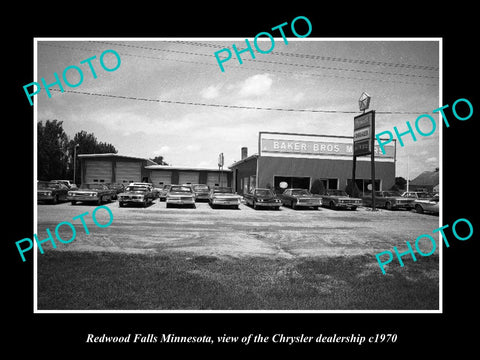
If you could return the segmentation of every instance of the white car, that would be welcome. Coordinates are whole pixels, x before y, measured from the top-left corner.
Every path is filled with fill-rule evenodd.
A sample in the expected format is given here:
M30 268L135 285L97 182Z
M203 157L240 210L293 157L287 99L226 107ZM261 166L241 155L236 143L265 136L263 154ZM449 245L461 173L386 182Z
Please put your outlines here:
M421 213L428 212L432 213L439 214L439 196L437 193L435 196L428 198L416 199L414 202L413 206L417 213Z

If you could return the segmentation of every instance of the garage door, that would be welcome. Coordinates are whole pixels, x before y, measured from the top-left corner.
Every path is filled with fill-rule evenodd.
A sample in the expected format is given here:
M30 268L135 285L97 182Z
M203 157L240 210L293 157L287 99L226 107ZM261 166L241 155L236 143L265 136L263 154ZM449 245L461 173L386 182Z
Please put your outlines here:
M213 172L209 172L207 175L207 183L210 187L217 186L227 186L227 174L222 172L219 178L219 173Z
M199 173L197 172L179 172L179 184L197 184L199 181Z
M171 184L171 181L172 175L171 171L151 171L150 178L151 182L156 186L162 185Z
M112 176L112 163L109 161L91 161L85 160L85 180L87 183L98 182L102 182L107 183L111 182Z
M119 183L127 184L131 182L136 182L141 181L141 162L116 162L116 182Z

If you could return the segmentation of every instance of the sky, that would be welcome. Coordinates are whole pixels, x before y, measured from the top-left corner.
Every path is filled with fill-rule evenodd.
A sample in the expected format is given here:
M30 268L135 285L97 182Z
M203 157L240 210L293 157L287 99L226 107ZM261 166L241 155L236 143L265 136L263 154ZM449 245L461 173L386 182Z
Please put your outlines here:
M74 67L66 72L67 81L77 87L70 87L61 79L65 92L60 93L58 85L52 85L51 98L42 90L34 98L38 121L55 120L63 121L63 128L69 137L82 130L94 133L98 140L113 144L121 155L149 158L161 155L169 165L216 168L219 153L224 153L226 167L240 159L241 147L247 147L249 155L258 152L258 132L266 131L349 136L353 136L353 117L359 114L358 99L365 90L371 97L370 110L376 110L376 133L394 128L407 130L406 121L414 125L416 118L423 114L430 114L438 124L435 133L427 137L418 136L415 143L408 135L403 138L405 147L397 145L396 176L407 178L407 164L410 179L439 167L439 116L431 112L440 106L439 85L440 64L439 41L435 39L369 39L352 41L352 39L288 38L288 45L281 38L275 38L273 51L267 54L256 52L253 60L249 52L241 53L243 64L239 63L232 49L234 43L239 50L246 47L245 38L200 38L122 39L118 38L65 40L37 39L37 83L43 77L48 85L55 81L54 72L61 78L65 68L74 65L82 70L83 81ZM114 71L105 71L100 64L101 53L113 49L121 58L120 66ZM223 63L225 71L221 71L214 53L228 47L233 54L231 59ZM104 66L111 69L117 65L117 58L110 51L103 56ZM269 39L261 37L257 45L267 51L272 45ZM427 133L432 125L424 118L418 125ZM91 62L97 76L93 77L88 63L79 63L95 55Z

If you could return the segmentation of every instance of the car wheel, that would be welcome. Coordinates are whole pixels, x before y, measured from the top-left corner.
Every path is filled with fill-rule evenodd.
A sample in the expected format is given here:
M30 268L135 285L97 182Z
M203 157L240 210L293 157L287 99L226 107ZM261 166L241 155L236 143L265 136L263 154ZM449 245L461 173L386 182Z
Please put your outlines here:
M76 201L71 201L71 205L75 205L76 203Z
M98 205L101 205L102 203L102 197L101 197L97 200L96 204Z
M319 206L314 206L313 208L314 210L318 210L319 208Z
M422 214L424 211L422 207L423 206L421 206L417 204L415 207L416 212Z
M257 208L257 205L255 201L253 201L253 207L256 211Z
M330 209L335 209L336 207L334 202L332 201L330 201L329 205Z
M279 205L278 207L275 207L275 210L279 211L280 209Z
M385 208L388 210L392 210L392 204L390 202L386 202L385 204Z
M297 209L296 201L295 203L292 199L291 205L292 209Z
M166 203L166 208L169 208L170 206L170 204L168 203Z
M119 202L119 207L124 207L124 203L123 202Z
M352 205L351 210L355 211L357 208L356 206L353 206Z

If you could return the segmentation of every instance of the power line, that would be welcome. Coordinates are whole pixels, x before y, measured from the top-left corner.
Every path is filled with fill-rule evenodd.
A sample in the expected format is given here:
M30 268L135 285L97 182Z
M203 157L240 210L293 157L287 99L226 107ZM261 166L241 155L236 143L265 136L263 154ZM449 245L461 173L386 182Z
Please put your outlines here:
M251 70L264 71L304 76L308 77L312 76L338 78L350 80L382 82L404 84L426 86L437 86L437 84L430 83L414 82L396 80L375 78L361 78L345 76L334 74L299 73L291 71L274 69L271 68L265 69L243 65L237 69L244 70ZM212 66L216 66L214 62L210 63L190 60L175 59L163 58L151 56L123 53L122 51L122 56L126 56L149 59L151 60L170 61L188 63ZM69 46L53 44L42 44L42 45L60 48L65 48L77 50L82 50L94 52L101 49L95 49Z
M326 70L342 71L346 71L375 74L399 76L414 77L434 79L438 79L438 77L432 76L412 74L395 73L391 73L387 72L366 70L341 68L324 66L318 65L300 64L280 62L276 61L271 61L259 59L246 59L243 61L252 61L266 63L271 64L291 66L312 68L316 68ZM146 50L162 51L167 52L177 53L200 56L205 56L213 58L212 54L205 54L193 52L188 52L176 50L155 48L137 45L115 43L102 41L96 41L98 42L113 45L127 47L138 48Z
M237 105L206 103L171 100L161 99L157 99L138 97L107 94L102 94L90 92L73 90L67 90L62 93L67 93L112 98L119 99L161 103L182 105L212 107L236 109L259 110L272 111L295 112L325 113L359 114L359 111L335 110L305 109L284 108L266 107L247 106ZM416 112L384 111L376 111L377 114L403 115L422 114L429 113L427 112ZM62 92L58 89L48 89L51 91Z
M274 55L289 56L293 57L310 59L317 60L335 61L339 62L348 63L391 67L400 68L415 69L424 70L437 71L440 69L438 67L425 65L402 63L397 63L378 61L371 60L355 59L336 57L317 55L297 53L284 52L280 51L273 51L268 54ZM173 41L177 43L197 46L201 46L215 48L224 48L224 46L220 45L202 43L198 42L186 41Z

